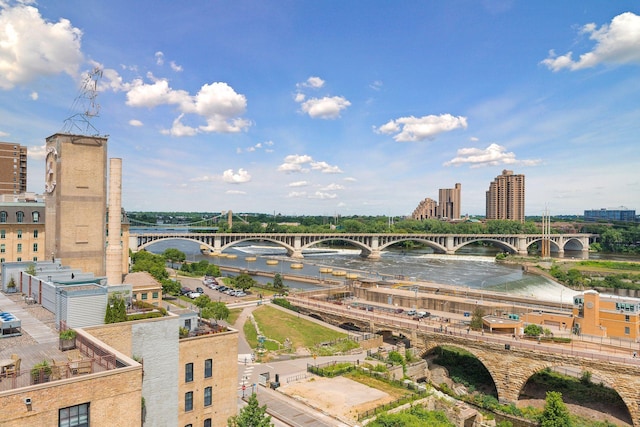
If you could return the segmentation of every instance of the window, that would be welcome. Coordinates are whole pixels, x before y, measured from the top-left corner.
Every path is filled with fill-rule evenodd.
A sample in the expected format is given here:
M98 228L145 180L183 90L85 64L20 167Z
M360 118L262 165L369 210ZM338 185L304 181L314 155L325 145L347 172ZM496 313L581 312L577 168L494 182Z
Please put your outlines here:
M0 258L0 263L2 263L6 262L5 258Z
M33 252L38 252L38 243L33 243Z
M211 427L212 425L211 420L212 422L211 418L208 418L204 420L204 422L203 426L206 427Z
M7 221L7 212L5 211L0 211L0 223L6 223Z
M143 300L147 300L148 298L148 294L146 293L141 293L141 299Z
M625 327L624 329L624 333L625 335L629 335L630 333L630 327Z
M22 245L23 244L19 243L17 245L17 252L20 253L22 252Z
M17 239L21 239L22 237L22 230L17 230L16 235L17 233Z
M629 322L630 321L630 317L629 315L625 315L625 322Z
M0 239L5 239L6 237L6 232L3 228L1 231L0 229Z
M205 378L209 378L212 377L212 359L207 359L205 360L204 369L204 376Z
M32 222L34 223L38 223L39 221L39 213L38 211L34 211L33 213L32 211Z
M212 402L212 387L206 387L204 390L204 406L211 406Z
M193 380L193 363L189 363L185 364L185 382L192 382Z
M6 253L6 248L5 244L0 244L0 253Z
M82 404L65 408L59 409L59 420L58 427L88 427L90 424L90 420L89 403Z
M186 393L185 394L185 412L193 410L193 392L188 392Z
M17 262L22 262L22 258L21 257L17 257L17 261L16 259Z
M158 292L153 292L152 294L152 298L157 299L158 297Z
M38 230L34 230L33 233L33 238L38 238Z
M32 261L37 262L38 260L37 256L34 256L32 259Z
M18 223L20 223L24 222L24 212L22 211L18 211L16 214L16 219Z

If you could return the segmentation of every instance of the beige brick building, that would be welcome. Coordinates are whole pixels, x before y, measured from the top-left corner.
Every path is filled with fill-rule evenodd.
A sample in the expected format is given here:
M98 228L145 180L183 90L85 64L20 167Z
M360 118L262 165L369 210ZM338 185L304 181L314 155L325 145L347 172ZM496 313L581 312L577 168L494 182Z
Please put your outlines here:
M524 222L525 218L525 176L521 174L515 174L509 170L503 170L501 175L497 177L490 184L489 190L486 193L486 220L493 220L498 219L503 220L511 220Z
M155 306L160 306L162 301L162 285L152 276L148 272L142 271L140 272L135 272L127 274L124 279L123 283L132 285L132 295L134 299L151 304Z
M27 191L27 147L18 144L6 142L0 142L0 194L19 194Z
M439 198L438 202L430 198L426 198L420 202L412 214L412 218L418 220L432 219L455 220L460 219L461 205L461 183L456 183L454 188L450 189L439 189Z
M106 273L105 263L107 187L107 139L102 137L65 134L54 134L46 139L45 181L46 201L46 253L49 258L60 259L63 264L102 276Z
M45 242L45 207L43 202L36 199L34 195L11 196L3 195L0 199L0 262L29 261L37 261L46 259Z

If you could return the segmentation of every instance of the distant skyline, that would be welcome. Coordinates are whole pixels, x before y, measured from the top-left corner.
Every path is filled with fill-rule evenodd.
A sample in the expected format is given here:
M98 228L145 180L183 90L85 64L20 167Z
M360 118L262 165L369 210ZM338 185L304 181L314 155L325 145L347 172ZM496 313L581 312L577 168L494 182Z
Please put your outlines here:
M461 183L461 215L485 215L485 191L504 168L526 176L525 216L539 215L548 207L551 215L581 215L584 210L619 207L640 210L640 4L636 1L508 1L306 1L160 2L152 1L0 0L0 140L28 146L28 191L44 193L44 138L63 130L65 120L89 105L77 98L86 72L101 69L96 101L101 111L90 122L101 135L109 135L108 156L123 158L123 207L129 211L274 212L286 215L409 215L423 198L438 198L438 189Z

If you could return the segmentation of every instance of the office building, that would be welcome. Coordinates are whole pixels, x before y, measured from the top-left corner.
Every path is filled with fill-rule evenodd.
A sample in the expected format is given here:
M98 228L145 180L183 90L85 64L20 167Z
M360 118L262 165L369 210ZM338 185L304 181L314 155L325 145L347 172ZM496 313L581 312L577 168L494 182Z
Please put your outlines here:
M503 170L501 175L497 177L490 184L489 190L486 193L486 220L510 220L524 222L525 216L525 176L521 174L515 174L509 170Z
M456 183L454 189L439 189L438 216L441 219L457 220L460 219L461 203L461 183Z
M18 194L27 192L27 147L18 144L5 142L0 142L0 194Z
M596 210L584 210L584 217L585 221L619 221L632 222L636 221L636 211L622 206L617 208L604 208Z

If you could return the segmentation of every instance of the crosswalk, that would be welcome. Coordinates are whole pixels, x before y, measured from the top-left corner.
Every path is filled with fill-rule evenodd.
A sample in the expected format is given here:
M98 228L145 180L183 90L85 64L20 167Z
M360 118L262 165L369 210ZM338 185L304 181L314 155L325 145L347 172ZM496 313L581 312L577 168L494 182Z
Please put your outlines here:
M243 368L238 368L243 372L239 380L237 390L245 390L251 392L253 383L252 379L254 368L254 364L252 354L238 354L238 365Z

